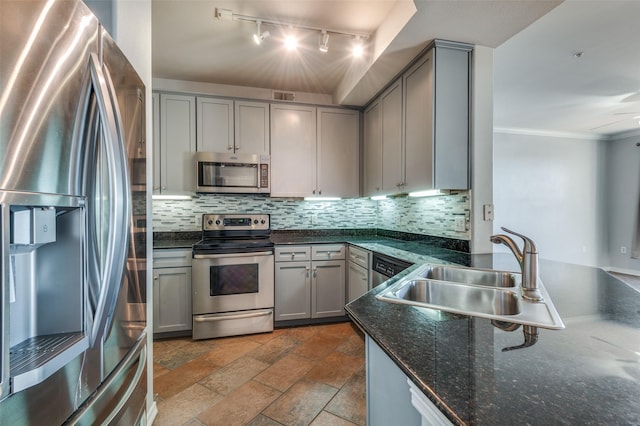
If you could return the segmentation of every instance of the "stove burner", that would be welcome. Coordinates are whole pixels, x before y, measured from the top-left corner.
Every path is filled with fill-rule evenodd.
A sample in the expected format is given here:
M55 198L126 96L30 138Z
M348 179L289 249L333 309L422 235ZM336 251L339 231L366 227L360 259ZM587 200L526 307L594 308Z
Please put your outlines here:
M244 253L258 252L272 249L274 245L270 238L270 230L269 215L259 214L204 214L202 224L202 239L193 246L193 255Z

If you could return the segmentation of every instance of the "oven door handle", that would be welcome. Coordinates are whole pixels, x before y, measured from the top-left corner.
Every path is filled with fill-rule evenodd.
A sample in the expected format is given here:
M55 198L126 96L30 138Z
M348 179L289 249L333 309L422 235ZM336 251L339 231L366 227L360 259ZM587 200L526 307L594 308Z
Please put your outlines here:
M265 311L246 313L239 314L221 315L202 315L194 316L193 321L198 323L209 322L215 322L227 320L234 320L239 319L252 318L272 315L272 311L270 309L269 311Z
M207 259L228 258L247 257L264 256L273 255L273 251L263 251L259 252L238 253L218 254L194 254L193 257L195 259Z

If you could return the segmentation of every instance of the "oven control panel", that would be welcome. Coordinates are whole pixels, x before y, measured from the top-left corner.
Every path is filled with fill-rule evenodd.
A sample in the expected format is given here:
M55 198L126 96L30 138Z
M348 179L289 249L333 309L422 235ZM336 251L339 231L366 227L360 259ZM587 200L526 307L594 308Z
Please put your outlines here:
M270 230L270 216L267 214L203 214L202 227L203 231L240 230Z

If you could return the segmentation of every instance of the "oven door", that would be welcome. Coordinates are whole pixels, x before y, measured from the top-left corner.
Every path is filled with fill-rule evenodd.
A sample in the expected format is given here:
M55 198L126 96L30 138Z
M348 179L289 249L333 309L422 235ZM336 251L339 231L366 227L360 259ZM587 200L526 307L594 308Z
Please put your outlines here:
M193 315L230 312L269 308L274 308L274 257L272 249L264 252L250 253L218 254L195 255L192 264L192 293Z

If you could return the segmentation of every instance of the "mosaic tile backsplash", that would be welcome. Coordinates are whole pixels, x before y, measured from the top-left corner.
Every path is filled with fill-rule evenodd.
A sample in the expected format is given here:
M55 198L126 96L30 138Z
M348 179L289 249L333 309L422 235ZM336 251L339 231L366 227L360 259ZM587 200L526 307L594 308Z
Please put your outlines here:
M153 232L172 232L199 231L201 225L196 218L205 213L267 213L271 215L271 227L275 230L314 229L343 229L376 228L420 234L469 240L469 230L458 231L461 221L468 228L470 211L468 192L453 195L422 198L401 197L380 201L373 201L369 199L349 199L329 202L307 201L296 199L286 199L247 195L199 195L190 200L153 200Z

